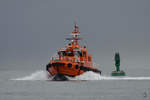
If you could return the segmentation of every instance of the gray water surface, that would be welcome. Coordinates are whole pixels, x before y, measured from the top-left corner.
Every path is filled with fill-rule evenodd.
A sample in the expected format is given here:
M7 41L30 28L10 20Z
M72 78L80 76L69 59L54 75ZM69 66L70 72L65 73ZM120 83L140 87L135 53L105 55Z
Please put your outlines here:
M150 80L99 80L79 81L73 81L59 82L43 80L11 80L11 78L18 77L20 77L26 74L27 75L31 72L15 71L4 71L0 73L0 100L150 100Z

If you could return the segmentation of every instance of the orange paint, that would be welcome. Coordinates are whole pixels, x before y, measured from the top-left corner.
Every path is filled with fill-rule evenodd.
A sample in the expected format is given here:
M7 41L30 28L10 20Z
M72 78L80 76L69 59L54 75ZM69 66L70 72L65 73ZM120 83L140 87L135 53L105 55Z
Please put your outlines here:
M59 57L55 58L52 58L47 66L47 71L53 76L57 74L61 74L74 77L75 76L82 74L87 71L92 71L97 73L101 73L101 71L93 67L92 56L93 55L88 54L87 50L88 49L84 46L79 45L79 40L83 39L80 36L79 28L76 24L74 27L74 30L71 35L72 35L72 37L67 39L70 40L70 43L64 48L59 49L57 56Z

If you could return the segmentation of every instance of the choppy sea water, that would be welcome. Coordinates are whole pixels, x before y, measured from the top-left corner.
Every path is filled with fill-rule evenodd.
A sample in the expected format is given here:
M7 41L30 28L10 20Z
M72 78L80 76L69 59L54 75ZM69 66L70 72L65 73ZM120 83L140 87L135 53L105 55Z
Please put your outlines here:
M61 82L51 81L52 80L47 78L47 72L42 70L38 70L40 71L31 72L25 71L0 71L0 100L150 100L150 77L117 77L105 76L101 76L92 72L88 72L74 78L70 78L69 77L70 81Z

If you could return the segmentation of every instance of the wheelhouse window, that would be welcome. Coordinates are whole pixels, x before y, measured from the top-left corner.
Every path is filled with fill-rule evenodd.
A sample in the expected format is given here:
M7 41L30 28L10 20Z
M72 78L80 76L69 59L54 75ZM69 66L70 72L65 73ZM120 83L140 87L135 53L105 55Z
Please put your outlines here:
M62 57L65 56L78 56L79 57L84 55L80 52L82 51L61 51L57 53Z
M79 51L74 51L74 55L78 56L82 56L82 53Z
M67 52L68 56L73 56L73 51L69 51Z
M61 57L66 56L66 51L61 51L57 53L61 56Z

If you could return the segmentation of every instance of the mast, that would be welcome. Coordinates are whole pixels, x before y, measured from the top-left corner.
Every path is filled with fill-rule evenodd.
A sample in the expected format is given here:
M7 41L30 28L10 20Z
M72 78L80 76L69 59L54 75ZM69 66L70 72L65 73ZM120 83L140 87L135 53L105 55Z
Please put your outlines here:
M74 27L74 31L72 33L72 37L73 39L72 44L78 45L78 40L80 39L80 35L79 28L75 23Z
M72 33L71 32L72 37L70 38L66 38L66 40L71 40L72 45L78 45L78 43L79 45L78 40L81 40L79 29L79 28L76 23L74 26L74 29Z

